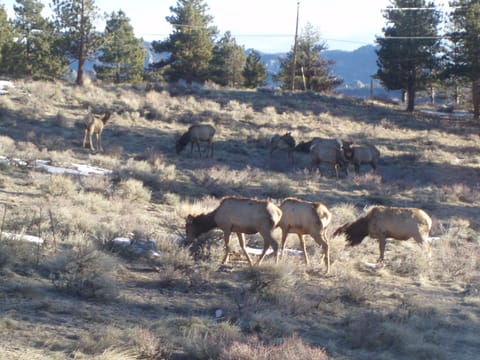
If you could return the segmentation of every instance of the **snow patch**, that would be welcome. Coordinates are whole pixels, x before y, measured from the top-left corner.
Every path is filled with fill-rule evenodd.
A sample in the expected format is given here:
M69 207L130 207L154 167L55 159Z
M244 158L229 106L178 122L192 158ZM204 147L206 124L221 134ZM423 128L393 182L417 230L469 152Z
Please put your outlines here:
M41 238L36 236L20 234L15 234L7 232L2 232L1 235L2 239L4 239L14 241L22 241L39 244L40 245L44 243L44 240Z

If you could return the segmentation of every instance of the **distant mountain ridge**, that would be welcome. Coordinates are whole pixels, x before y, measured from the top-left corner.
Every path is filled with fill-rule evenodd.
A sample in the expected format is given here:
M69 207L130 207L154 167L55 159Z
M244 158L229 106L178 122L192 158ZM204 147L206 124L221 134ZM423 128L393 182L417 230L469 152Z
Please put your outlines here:
M366 97L370 95L370 91L371 81L375 93L384 95L388 93L381 86L378 81L371 77L376 73L378 68L376 63L377 57L375 51L377 46L371 45L365 45L353 51L335 50L327 50L323 53L323 57L328 60L332 60L335 64L332 67L334 74L343 79L343 84L336 91L354 96ZM278 73L280 66L279 59L287 54L285 53L274 53L272 54L259 52L261 55L262 63L264 64L269 75L268 84L270 86L276 85L271 79L271 75ZM252 50L248 48L247 52Z
M357 97L368 97L372 89L375 95L384 95L391 96L391 93L382 88L377 80L372 80L372 76L376 73L378 68L376 62L377 56L375 52L377 46L371 45L365 45L353 51L333 50L327 50L323 53L324 59L331 60L335 63L332 68L334 74L343 79L343 84L335 90L338 92ZM263 53L258 51L261 56L261 60L265 67L268 74L267 86L276 86L272 76L278 73L280 68L280 58L285 56L287 53ZM144 42L144 46L147 51L145 62L146 69L151 64L157 62L168 55L164 53L162 54L154 53L149 42ZM86 71L93 72L93 67L94 61L87 61L85 68ZM74 65L70 67L74 72L77 66ZM247 49L245 53L249 53L253 49ZM372 82L373 88L370 88Z

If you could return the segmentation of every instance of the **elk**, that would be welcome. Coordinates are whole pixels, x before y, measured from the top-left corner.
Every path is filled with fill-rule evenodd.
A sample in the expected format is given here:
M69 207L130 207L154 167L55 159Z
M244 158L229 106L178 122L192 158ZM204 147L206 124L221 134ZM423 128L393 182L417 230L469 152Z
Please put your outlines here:
M376 171L378 165L378 161L380 156L380 151L374 146L370 144L364 145L353 145L348 148L344 148L344 154L347 160L353 163L355 170L356 174L360 174L360 164L368 164L372 167L373 171Z
M194 216L188 215L186 221L186 228L187 242L190 242L198 236L215 228L219 228L224 232L225 254L221 264L227 264L229 259L230 249L229 244L230 236L232 232L236 233L239 241L240 246L250 265L253 266L253 262L246 249L246 245L245 234L251 234L260 233L264 240L263 251L255 265L260 265L265 256L268 249L272 246L276 260L278 261L278 244L273 235L274 229L278 226L282 213L280 209L270 201L230 196L222 199L219 206L211 212Z
M207 142L206 149L207 157L209 152L211 157L213 157L213 138L215 134L215 129L212 125L208 124L197 124L189 127L188 131L183 134L176 142L176 153L179 154L185 147L189 143L191 144L190 149L190 155L192 155L194 143L196 145L201 158L202 154L200 147L200 142Z
M326 235L326 227L330 224L332 216L330 212L326 206L319 202L313 202L305 201L294 198L287 198L282 201L280 207L282 214L279 225L282 231L281 256L282 258L286 244L286 240L289 233L293 233L297 234L301 244L306 265L310 265L303 236L308 234L323 248L323 258L328 274L330 265L328 241Z
M331 164L334 171L337 179L339 178L338 171L338 167L340 167L344 170L346 175L348 176L348 163L343 151L336 147L326 146L319 143L313 145L310 149L311 162L311 166L312 170L317 166L322 163L327 163Z
M102 133L105 126L111 117L111 112L106 112L103 117L97 115L90 112L87 119L85 123L84 131L83 148L85 148L86 144L87 135L89 136L89 140L90 150L95 151L95 147L93 145L92 137L95 133L97 142L97 147L101 152L103 149L101 138Z
M291 132L288 132L283 135L279 135L277 134L272 137L270 141L270 156L277 150L284 151L288 152L287 153L288 158L293 162L293 152L295 148L295 140L291 134Z
M340 150L347 148L351 145L351 142L342 140L338 138L325 138L315 137L311 140L306 142L304 141L300 142L296 147L295 145L295 150L300 152L309 153L312 146L318 144L320 144L327 147L331 147L336 148Z
M383 263L386 243L386 238L392 238L398 240L407 240L411 237L428 251L428 238L432 224L432 220L426 212L417 208L407 208L380 206L374 206L369 209L365 215L350 223L345 224L334 231L333 236L337 236L345 233L346 239L350 246L355 246L361 243L365 237L378 239L380 255L378 261Z

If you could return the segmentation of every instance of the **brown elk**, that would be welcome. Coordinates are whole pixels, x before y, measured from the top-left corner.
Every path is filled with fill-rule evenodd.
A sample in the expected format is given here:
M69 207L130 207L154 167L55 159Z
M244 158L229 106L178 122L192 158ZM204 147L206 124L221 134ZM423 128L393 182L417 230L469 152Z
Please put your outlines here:
M288 159L290 159L293 163L293 152L295 149L295 140L291 134L291 132L288 132L283 135L279 135L277 134L272 137L270 141L270 156L277 150L283 151L287 152Z
M217 208L208 213L195 216L189 215L186 220L186 229L187 241L190 242L201 234L205 233L215 228L219 228L224 232L225 254L222 263L227 265L230 252L229 242L231 233L236 233L242 250L251 267L253 263L246 249L246 243L244 234L252 234L259 233L263 237L264 243L263 250L256 264L259 265L264 258L269 247L272 246L277 262L278 260L278 244L273 235L274 229L278 226L282 213L278 207L269 201L237 197L224 197Z
M331 164L337 179L339 178L338 171L338 167L341 167L344 171L347 176L348 174L348 163L343 151L338 148L325 145L319 143L312 145L310 150L311 162L311 166L312 170L317 166L322 163L326 163Z
M376 171L380 155L380 151L374 146L370 144L364 145L353 145L347 148L344 148L344 154L347 160L354 164L355 172L359 174L361 164L368 164L372 167L373 171Z
M95 133L97 142L97 147L101 152L103 149L101 138L102 133L105 126L111 117L111 112L106 112L103 117L97 115L90 112L87 119L89 119L85 123L84 131L83 148L85 148L86 144L87 135L89 136L89 140L90 150L95 151L95 147L93 145L92 137Z
M309 153L312 146L318 144L320 144L327 147L331 147L336 148L340 150L347 148L351 145L351 142L339 139L340 138L325 138L315 137L311 140L306 142L304 141L300 142L296 147L295 145L295 151Z
M190 151L190 155L192 155L194 143L196 145L201 158L202 154L200 147L200 142L206 142L206 154L210 153L210 157L213 157L213 138L215 134L215 129L212 125L206 124L197 124L189 127L188 131L183 134L176 142L176 153L179 154L185 147L189 143L191 144Z
M282 230L281 255L282 257L286 244L286 239L289 233L295 233L297 234L301 244L306 264L308 265L309 261L303 236L308 234L323 248L323 257L328 273L330 265L328 241L326 235L326 227L330 224L332 216L330 212L326 206L319 202L313 202L305 201L294 198L286 198L281 204L282 215L279 226Z
M228 196L223 198L218 207L214 210L208 213L195 216L188 215L186 223L187 242L191 242L198 236L215 228L220 228L223 232L225 243L225 255L221 264L227 264L230 252L229 242L231 232L236 233L242 250L251 266L254 265L246 249L245 234L254 234L259 233L263 238L263 250L256 264L260 265L270 245L273 249L276 260L278 262L278 244L273 235L273 230L277 227L283 212L274 204L270 201L231 196Z
M379 262L383 262L386 242L386 238L392 238L398 240L407 240L411 238L428 250L428 237L432 224L432 220L426 212L417 208L406 208L379 206L372 206L365 215L350 223L348 223L340 227L334 232L333 236L337 236L341 234L346 234L346 240L351 247L360 244L366 236L367 237L378 239L380 253Z

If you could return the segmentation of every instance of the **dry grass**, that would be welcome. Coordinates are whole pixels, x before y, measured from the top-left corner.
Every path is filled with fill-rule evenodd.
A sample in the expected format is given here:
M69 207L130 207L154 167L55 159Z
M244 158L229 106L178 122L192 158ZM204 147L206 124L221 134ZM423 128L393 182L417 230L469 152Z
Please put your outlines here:
M478 175L480 168L478 124L458 119L443 120L417 113L409 114L380 103L307 93L264 93L253 91L229 91L212 86L187 92L180 86L157 84L154 90L145 92L143 87L90 84L81 88L58 83L18 82L8 95L0 97L0 156L26 161L0 162L0 231L34 235L46 240L44 247L0 239L0 337L0 358L16 359L248 359L477 359L480 325L480 250L478 209L480 205ZM334 214L328 230L332 269L328 276L319 260L320 248L307 236L307 249L314 260L308 267L301 257L290 255L276 266L268 257L264 266L248 269L234 235L232 239L232 266L219 267L223 252L222 233L214 230L195 244L184 245L185 216L214 210L224 194L268 198L278 204L288 195L325 203ZM378 255L378 243L368 238L355 248L345 247L344 237L330 237L337 227L358 217L367 206L377 204L421 207L434 219L431 255L424 254L414 242L387 241L385 267L372 266ZM293 165L280 155L269 158L268 141L273 134L291 131L297 142L317 137L334 137L376 144L382 153L378 171L374 173L367 167L338 181L328 172L309 171L309 156L295 152ZM216 126L214 159L175 154L175 137L192 123L206 121ZM89 108L121 111L104 130L105 153L91 153L81 147L83 121ZM112 175L78 176L47 173L33 167L35 159L50 160L53 165L87 164L112 170ZM156 256L145 257L110 251L109 242L117 236L139 241L156 240ZM262 246L260 236L247 236L249 246Z

